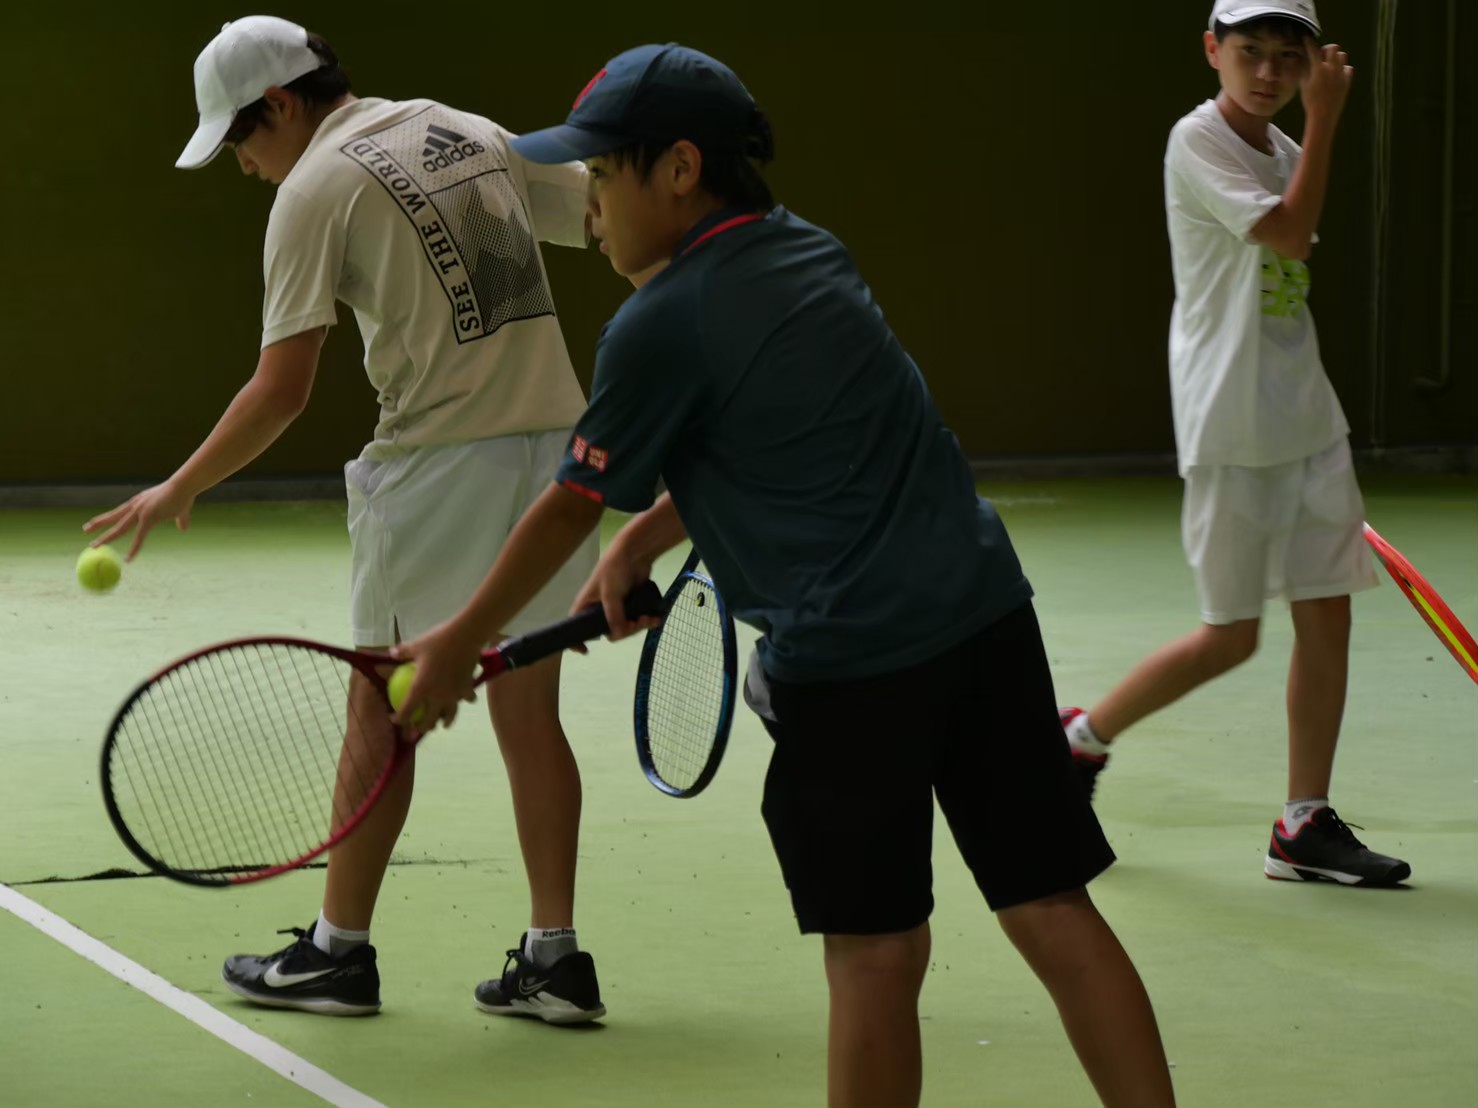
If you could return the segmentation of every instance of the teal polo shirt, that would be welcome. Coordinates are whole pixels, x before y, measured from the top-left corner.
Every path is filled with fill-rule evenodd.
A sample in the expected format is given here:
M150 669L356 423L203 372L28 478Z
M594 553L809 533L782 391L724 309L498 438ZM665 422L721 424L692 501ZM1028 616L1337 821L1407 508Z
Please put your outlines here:
M590 406L575 430L556 481L601 503L629 513L647 509L663 481L683 523L735 618L763 632L759 659L771 677L800 683L861 678L905 668L940 654L1027 601L1033 595L995 508L976 494L968 463L841 241L779 206L764 216L732 210L716 212L691 229L666 269L631 296L606 326L599 341Z

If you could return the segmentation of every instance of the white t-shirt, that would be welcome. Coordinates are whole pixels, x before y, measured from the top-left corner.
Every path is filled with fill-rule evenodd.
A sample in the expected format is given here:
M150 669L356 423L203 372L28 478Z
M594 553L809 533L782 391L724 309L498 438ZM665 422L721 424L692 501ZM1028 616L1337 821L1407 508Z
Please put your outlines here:
M1249 238L1252 228L1279 202L1300 156L1299 145L1270 125L1271 156L1252 148L1233 131L1213 101L1206 101L1173 127L1165 155L1166 208L1176 293L1170 328L1169 359L1173 410L1180 472L1194 465L1270 466L1317 454L1348 433L1349 427L1320 360L1316 330L1306 302L1310 278L1305 263L1284 257Z
M546 166L528 162L509 150L509 133L489 120L425 100L359 99L329 114L277 192L264 243L263 346L335 321L337 299L354 309L365 348L365 368L379 395L380 418L364 457L385 458L413 448L574 426L586 406L561 333L537 241L585 246L586 172L580 163Z

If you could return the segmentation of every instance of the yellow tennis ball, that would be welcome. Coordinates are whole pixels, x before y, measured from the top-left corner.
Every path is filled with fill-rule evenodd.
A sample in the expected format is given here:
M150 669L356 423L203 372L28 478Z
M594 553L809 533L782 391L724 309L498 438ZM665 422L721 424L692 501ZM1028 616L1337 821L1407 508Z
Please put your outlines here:
M408 694L416 673L415 663L406 663L397 667L390 676L387 685L388 698L393 709L398 712ZM424 707L419 705L410 721L413 725L421 723L424 716Z
M122 559L114 549L107 545L95 548L89 547L80 554L76 566L77 578L82 585L91 591L104 592L109 591L119 583L122 571Z

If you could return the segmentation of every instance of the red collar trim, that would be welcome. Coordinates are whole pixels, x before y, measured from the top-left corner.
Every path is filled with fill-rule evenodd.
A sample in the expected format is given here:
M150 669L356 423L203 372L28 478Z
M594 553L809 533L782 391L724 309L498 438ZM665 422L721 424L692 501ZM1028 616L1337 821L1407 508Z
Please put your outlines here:
M706 240L741 225L761 220L765 217L756 213L751 213L732 218L717 225L710 229L687 246L679 256L684 256Z

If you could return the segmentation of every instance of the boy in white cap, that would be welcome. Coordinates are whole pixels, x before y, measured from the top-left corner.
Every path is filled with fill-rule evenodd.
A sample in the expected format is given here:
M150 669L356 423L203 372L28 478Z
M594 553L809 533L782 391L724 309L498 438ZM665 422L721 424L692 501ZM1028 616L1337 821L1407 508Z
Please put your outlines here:
M1346 694L1352 594L1377 584L1362 535L1364 508L1352 465L1347 423L1320 359L1315 328L1307 306L1309 257L1327 187L1335 132L1354 73L1338 45L1317 46L1320 25L1312 0L1216 0L1204 41L1205 56L1220 78L1221 92L1175 124L1165 156L1166 204L1176 290L1170 337L1170 376L1180 471L1184 479L1183 541L1200 596L1202 626L1150 655L1088 712L1068 707L1060 712L1078 768L1090 792L1116 738L1132 724L1246 660L1255 652L1264 599L1282 595L1290 602L1295 638L1288 678L1289 782L1285 811L1274 827L1263 871L1271 878L1363 885L1394 885L1410 876L1409 864L1368 850L1329 805L1329 785ZM1298 94L1307 115L1302 149L1270 121Z
M279 186L265 234L263 336L257 368L200 448L168 479L86 524L102 543L133 530L132 558L152 526L169 519L184 529L196 497L261 454L306 406L324 339L340 300L353 308L364 341L366 373L379 394L380 418L372 440L345 469L352 554L351 609L354 641L360 648L383 649L429 629L456 611L493 563L510 528L553 476L585 403L564 343L537 243L588 244L584 166L532 164L510 150L508 132L486 119L433 102L356 98L330 46L298 24L255 15L226 25L194 63L200 125L176 164L197 169L230 145L243 171ZM560 661L555 658L501 680L488 694L489 710L507 767L532 898L532 924L518 952L541 971L539 990L483 1003L485 1010L573 1023L603 1016L593 961L577 947L572 913L581 783L558 713ZM291 946L264 957L236 956L225 962L224 981L255 1003L335 1014L370 1014L381 1004L369 922L389 857L409 808L414 774L407 765L357 832L331 853L321 914ZM595 539L499 633L512 634L563 616L595 563ZM388 711L372 691L360 684L350 692L350 717L388 727Z

